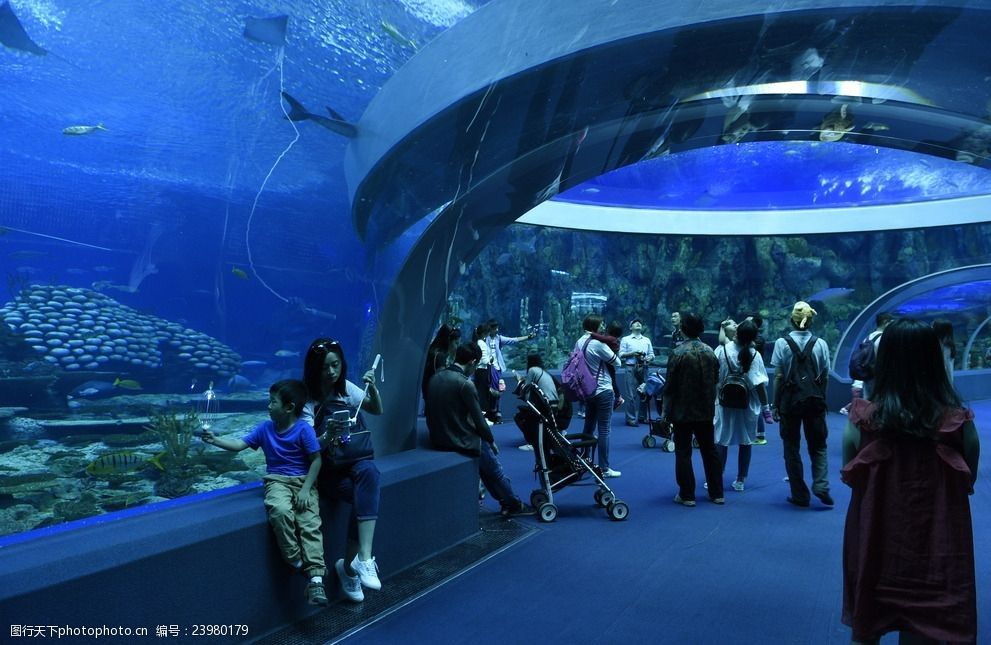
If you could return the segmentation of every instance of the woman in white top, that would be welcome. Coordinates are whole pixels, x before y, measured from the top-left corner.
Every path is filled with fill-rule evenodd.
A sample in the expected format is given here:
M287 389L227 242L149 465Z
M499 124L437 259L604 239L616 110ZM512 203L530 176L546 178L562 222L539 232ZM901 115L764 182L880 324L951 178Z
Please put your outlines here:
M335 568L345 595L353 602L361 602L364 598L362 586L372 589L381 589L377 564L372 554L373 539L379 510L380 474L375 464L373 446L360 415L366 413L377 415L383 412L382 402L374 382L374 370L367 370L362 379L367 386L367 392L347 378L347 364L341 344L329 338L318 338L311 343L304 359L304 380L311 400L305 405L302 417L315 428L321 447L323 460L317 483L321 498L332 501L341 500L350 502L352 514L349 530L346 558L337 560ZM349 441L335 441L345 430L350 432ZM354 417L349 421L340 421L335 413ZM355 426L349 429L352 420Z
M725 383L730 370L744 375L749 389L749 406L745 408L725 408L721 405L716 405L715 438L723 472L726 465L729 445L739 445L738 474L732 485L733 490L740 492L744 490L744 481L748 475L751 458L751 448L756 440L758 415L763 413L766 424L773 422L767 399L766 386L768 378L761 354L752 347L758 331L756 324L748 319L738 325L734 340L727 342L715 350L720 369L719 384Z
M612 415L615 401L611 371L606 369L607 365L619 365L619 358L608 345L591 337L591 332L600 332L603 328L603 318L597 314L588 314L583 321L584 334L577 340L574 349L583 353L590 372L596 378L597 386L593 396L586 399L584 434L597 436L598 461L603 473L603 477L619 477L622 473L611 468L609 458L609 441Z

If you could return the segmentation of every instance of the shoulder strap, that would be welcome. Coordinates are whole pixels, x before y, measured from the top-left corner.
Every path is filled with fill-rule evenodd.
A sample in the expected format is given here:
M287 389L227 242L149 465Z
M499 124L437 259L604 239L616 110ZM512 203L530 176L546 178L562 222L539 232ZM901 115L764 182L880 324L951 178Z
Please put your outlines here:
M583 347L582 354L587 366L588 363L587 352L588 346L593 339L590 334L590 336ZM599 375L603 367L603 362L600 358L600 363L598 368L594 375L595 379L598 380Z
M799 357L803 355L802 349L801 351L795 341L791 338L790 334L786 334L783 338L789 346L792 352L795 357Z

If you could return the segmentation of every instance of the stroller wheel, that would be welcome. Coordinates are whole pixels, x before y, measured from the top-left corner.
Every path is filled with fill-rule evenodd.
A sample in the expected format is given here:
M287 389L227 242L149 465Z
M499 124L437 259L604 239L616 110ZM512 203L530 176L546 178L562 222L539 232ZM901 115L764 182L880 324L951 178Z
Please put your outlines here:
M656 438L652 435L648 435L644 437L642 443L643 447L648 448L652 448L656 447Z
M613 493L607 490L599 490L599 505L604 507L608 507L616 499Z
M670 453L675 451L675 442L671 440L665 440L663 447L663 451Z
M543 503L538 510L538 515L540 520L547 523L552 522L556 519L558 511L556 506L551 503Z
M628 517L629 511L627 504L621 501L614 501L607 505L607 512L610 518L617 521L625 520Z
M530 502L531 506L539 509L541 506L549 501L549 496L542 490L533 490L530 497Z

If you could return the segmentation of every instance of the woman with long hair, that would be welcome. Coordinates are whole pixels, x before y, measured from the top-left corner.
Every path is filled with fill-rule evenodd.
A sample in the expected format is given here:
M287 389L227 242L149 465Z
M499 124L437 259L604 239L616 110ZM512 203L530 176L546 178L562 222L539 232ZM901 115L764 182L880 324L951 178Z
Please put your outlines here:
M732 372L743 376L747 386L748 394L747 406L737 408L725 407L721 404L716 406L715 440L722 470L725 471L729 445L738 445L738 467L737 476L732 485L733 491L742 492L751 461L752 446L756 441L758 419L764 409L766 422L773 422L768 404L766 388L768 377L761 354L753 347L758 331L756 324L748 319L734 327L733 337L714 351L720 367L719 384L724 383Z
M348 364L340 343L328 338L318 338L312 342L305 356L303 380L310 396L302 417L315 428L321 447L323 462L318 478L318 489L322 499L350 501L352 513L349 529L346 557L336 561L335 568L345 595L353 602L361 602L364 598L362 586L372 589L381 589L377 564L372 554L373 539L379 510L380 474L375 464L372 442L361 415L365 412L376 415L383 412L382 402L374 381L374 370L367 370L362 379L367 386L367 393L347 378Z
M844 589L843 622L852 627L852 643L877 643L884 633L900 630L903 642L974 642L977 636L975 568L972 524L968 496L977 477L980 447L971 409L964 408L943 367L943 353L937 334L930 326L912 319L902 319L889 324L881 338L876 358L874 388L871 399L853 400L844 437L842 480L853 489L844 533Z

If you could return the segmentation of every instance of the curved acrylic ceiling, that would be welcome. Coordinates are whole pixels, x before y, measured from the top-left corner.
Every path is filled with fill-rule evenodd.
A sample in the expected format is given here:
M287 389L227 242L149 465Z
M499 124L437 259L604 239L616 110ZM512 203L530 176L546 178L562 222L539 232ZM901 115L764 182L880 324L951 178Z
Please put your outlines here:
M576 0L548 21L553 2L537 0L529 3L491 3L440 35L395 75L369 105L360 123L372 136L351 141L345 166L357 230L366 239L390 240L441 204L456 214L471 208L493 208L493 217L569 228L725 235L726 229L709 225L713 210L734 215L757 208L746 202L726 204L727 183L712 186L710 178L731 176L731 184L754 186L749 157L764 156L769 188L780 177L771 160L786 142L836 144L836 149L812 147L805 157L825 156L833 167L857 155L844 150L849 143L883 155L881 164L910 165L929 160L951 176L947 161L991 172L991 121L989 111L991 60L981 53L991 22L991 3L962 0L806 0L727 3L629 1L614 9L594 0ZM981 174L974 172L960 191L919 193L919 201L890 182L863 203L829 203L823 185L771 200L744 232L805 233L886 229L986 221L990 212ZM667 155L691 166L679 156L702 148L697 159L710 161L698 177L689 178L687 195L650 212L545 200L612 170ZM827 185L866 187L854 170L823 178ZM708 210L706 218L684 212L685 208ZM490 38L492 32L512 34L513 38ZM750 188L749 197L759 201L761 191Z

